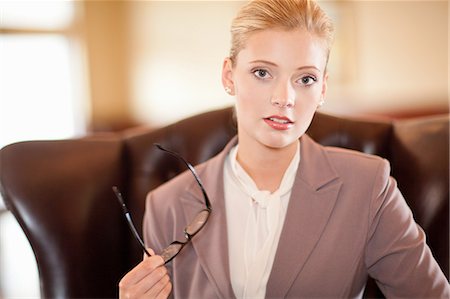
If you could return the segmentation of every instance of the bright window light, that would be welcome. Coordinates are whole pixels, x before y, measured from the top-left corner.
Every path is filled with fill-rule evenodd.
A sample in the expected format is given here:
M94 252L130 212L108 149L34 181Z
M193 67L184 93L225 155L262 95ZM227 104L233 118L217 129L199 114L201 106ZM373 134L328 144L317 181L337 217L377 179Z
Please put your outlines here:
M75 121L72 73L70 63L69 41L66 37L59 35L25 35L0 36L0 146L20 140L35 139L55 139L69 137L75 135Z
M52 1L48 0L44 1L40 0L2 0L0 3L0 27L12 28L55 29L60 29L69 25L73 18L74 11L73 6L74 5L73 1Z
M0 281L0 298L24 298L35 299L40 298L39 279L35 258L31 249L28 241L14 217L8 213L0 213L0 272L2 275Z

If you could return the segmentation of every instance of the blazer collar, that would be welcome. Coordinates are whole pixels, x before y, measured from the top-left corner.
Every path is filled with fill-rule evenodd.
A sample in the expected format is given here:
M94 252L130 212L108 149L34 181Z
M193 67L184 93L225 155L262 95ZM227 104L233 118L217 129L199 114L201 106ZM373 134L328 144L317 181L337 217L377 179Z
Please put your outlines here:
M274 262L267 286L266 297L271 298L286 297L289 290L302 269L320 238L335 205L341 184L337 174L328 160L327 155L323 147L317 144L305 134L301 139L301 157L284 224L281 234Z
M267 286L266 297L270 298L285 297L296 278L301 271L308 258L319 239L333 210L341 184L337 174L328 160L325 150L305 134L300 139L301 144L300 161L292 191L284 226L281 233L278 247L274 262ZM235 298L230 280L226 213L224 196L223 173L224 162L228 153L237 142L236 136L227 145L223 151L202 166L196 167L211 202L212 210L211 216L203 230L193 238L192 243L197 254L201 265L220 298ZM199 188L194 182L187 190L183 205L186 221L190 221L204 206L203 196ZM293 239L300 240L292 243Z

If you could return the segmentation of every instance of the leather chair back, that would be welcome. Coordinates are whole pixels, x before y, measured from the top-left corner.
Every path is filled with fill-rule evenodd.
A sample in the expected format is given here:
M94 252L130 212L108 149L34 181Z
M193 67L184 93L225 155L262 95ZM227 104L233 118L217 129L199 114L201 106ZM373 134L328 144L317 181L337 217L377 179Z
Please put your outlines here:
M159 143L179 153L194 165L202 162L217 154L236 133L231 107L201 114L157 130L143 129L126 131L119 134L99 134L84 138L54 141L32 141L13 144L0 150L0 190L7 206L17 219L29 240L36 258L41 282L41 295L46 298L111 298L117 296L117 285L122 276L142 259L142 252L131 235L111 188L115 184L121 189L138 230L141 231L145 194L185 170L185 166L154 147L153 143ZM448 221L449 176L448 167L449 116L393 122L343 118L317 113L308 131L309 135L320 144L348 148L382 156L390 160L400 188L413 211L416 220L428 234L428 243L448 279L448 244L449 240ZM365 297L372 297L380 295L372 280L366 290Z

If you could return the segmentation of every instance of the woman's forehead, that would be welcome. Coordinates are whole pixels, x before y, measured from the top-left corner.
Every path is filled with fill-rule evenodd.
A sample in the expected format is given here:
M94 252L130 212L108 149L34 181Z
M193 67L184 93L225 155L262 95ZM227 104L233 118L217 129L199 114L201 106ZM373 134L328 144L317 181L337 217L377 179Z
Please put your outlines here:
M322 70L325 66L328 55L325 42L318 37L305 30L300 29L290 30L268 29L255 32L250 35L243 46L237 57L238 62L247 63L254 61L267 61L280 66L287 65L297 68L306 65L313 65Z

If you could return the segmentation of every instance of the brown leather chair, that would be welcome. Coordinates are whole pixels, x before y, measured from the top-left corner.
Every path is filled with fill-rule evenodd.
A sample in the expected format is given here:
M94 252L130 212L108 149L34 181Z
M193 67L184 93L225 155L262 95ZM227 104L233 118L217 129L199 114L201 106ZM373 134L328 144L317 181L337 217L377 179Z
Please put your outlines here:
M18 143L7 146L0 151L0 186L6 205L17 219L29 240L36 258L40 276L42 296L46 298L101 298L117 296L117 285L121 277L142 258L142 253L129 231L121 211L111 189L112 184L121 188L139 231L144 210L144 200L147 192L186 169L174 159L156 149L152 143L160 143L177 152L194 164L204 161L219 152L235 132L231 108L201 114L157 130L126 131L119 134L98 135L77 139L54 141L34 141ZM392 122L372 121L357 119L346 119L323 114L317 114L308 132L312 138L322 144L348 148L382 156L390 160L394 176L414 213L416 221L424 228L428 237L427 242L448 279L449 271L449 115ZM369 282L365 297L379 296L374 283Z

